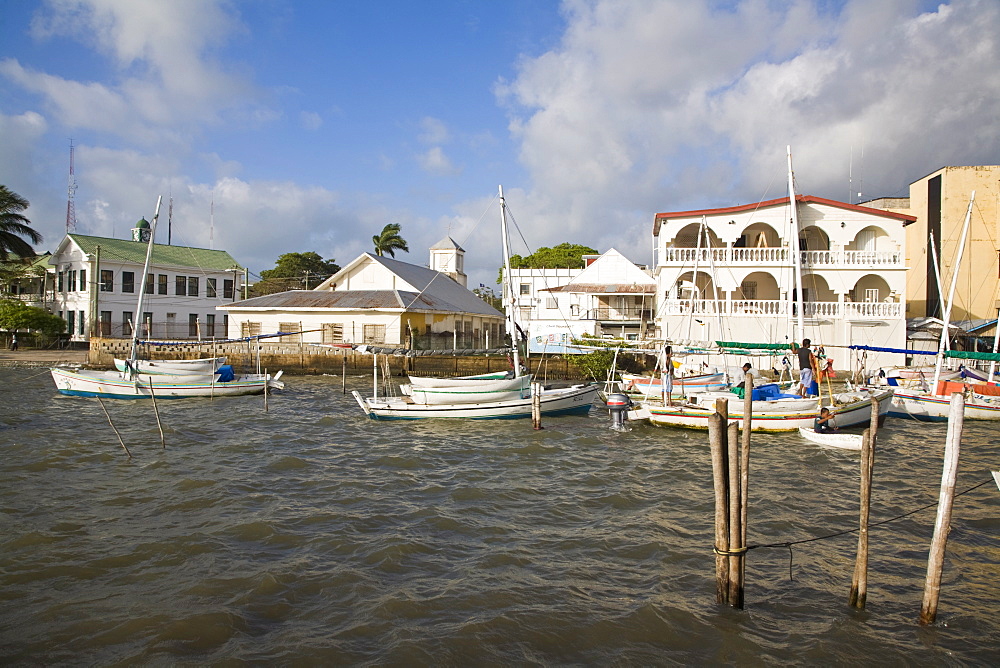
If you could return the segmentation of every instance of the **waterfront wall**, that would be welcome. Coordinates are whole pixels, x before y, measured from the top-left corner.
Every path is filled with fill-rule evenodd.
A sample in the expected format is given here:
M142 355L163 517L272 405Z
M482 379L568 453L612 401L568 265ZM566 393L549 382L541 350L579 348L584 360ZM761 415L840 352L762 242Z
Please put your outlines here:
M309 345L264 343L259 346L260 367L271 373L282 370L287 374L310 374L353 375L372 374L374 356L347 349L321 348ZM412 357L392 356L388 358L392 375L414 374L440 377L494 372L510 369L510 363L505 355L487 356L438 355ZM143 347L139 356L154 359L192 359L202 357L225 356L237 372L247 368L256 369L258 357L257 346L248 347L246 343L213 344L203 343L187 345ZM584 378L580 371L564 357L531 356L527 361L530 370L540 381L559 380L580 381L593 379ZM115 358L124 358L129 355L130 341L122 339L91 339L87 365L99 368L113 368ZM384 365L385 356L379 356L379 364Z

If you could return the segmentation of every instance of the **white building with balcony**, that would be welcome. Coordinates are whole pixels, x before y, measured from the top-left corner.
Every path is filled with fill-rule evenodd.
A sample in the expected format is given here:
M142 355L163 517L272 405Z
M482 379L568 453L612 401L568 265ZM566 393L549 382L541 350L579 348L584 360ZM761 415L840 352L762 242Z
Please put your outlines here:
M580 336L611 337L635 340L652 335L656 283L646 268L639 266L613 248L599 256L584 256L585 268L511 269L511 278L516 290L517 322L526 332L530 352L545 353L581 352L577 349L566 350L564 346Z
M826 353L836 359L837 368L849 368L849 351L836 352L836 346L862 345L902 349L906 342L905 297L906 293L905 226L916 220L913 216L809 196L796 196L798 231L793 230L793 216L788 197L735 207L655 214L653 230L655 257L653 274L657 282L659 336L673 340L720 341L750 343L800 343L802 338L810 338L814 346L834 347ZM866 365L903 363L902 354L870 352ZM802 314L797 310L801 285Z

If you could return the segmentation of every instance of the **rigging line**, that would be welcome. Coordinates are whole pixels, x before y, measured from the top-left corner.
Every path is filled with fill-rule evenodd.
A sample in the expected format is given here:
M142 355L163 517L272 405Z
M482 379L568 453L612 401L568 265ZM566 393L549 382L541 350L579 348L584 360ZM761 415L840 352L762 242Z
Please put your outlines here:
M860 527L821 536L794 541L788 541L776 543L755 545L748 546L747 550L762 548L789 547L796 545L819 541L842 536L860 531ZM936 501L911 511L877 522L868 524L869 529L887 524L937 506L939 502ZM954 494L955 498L965 495L981 487L995 481L991 477L963 491Z

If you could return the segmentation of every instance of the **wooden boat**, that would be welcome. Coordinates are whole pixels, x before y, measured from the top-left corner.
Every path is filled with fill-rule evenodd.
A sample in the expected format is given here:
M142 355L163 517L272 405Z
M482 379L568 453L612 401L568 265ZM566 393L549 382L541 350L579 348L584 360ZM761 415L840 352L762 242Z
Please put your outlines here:
M508 372L493 372L479 375L439 378L409 375L410 386L417 387L474 386L474 385L508 378Z
M541 415L556 415L588 412L598 391L596 384L584 384L563 388L542 389L540 385L530 385L531 376L521 373L518 334L521 330L513 320L517 305L512 299L505 304L507 327L513 338L512 354L515 377L503 380L471 377L454 378L445 383L439 379L427 380L428 385L410 383L408 390L412 396L390 397L377 397L378 380L376 363L373 396L366 398L356 391L351 393L368 418L380 420L440 418L493 419L527 418L532 416L532 402L538 399ZM506 281L510 278L510 260L505 201L501 187L499 195L504 262ZM517 387L517 395L498 401L487 392L481 391L495 383L497 388L503 383L510 383L503 391L514 392ZM471 392L463 385L471 382L473 388ZM511 290L507 294L517 295L517 291Z
M377 420L419 419L432 418L495 419L531 418L533 396L505 401L441 404L416 404L407 397L365 398L355 390L353 396L369 418ZM592 384L581 384L566 388L546 389L539 394L541 415L546 416L574 414L585 414L591 409L598 387Z
M803 438L819 444L825 447L853 450L860 450L862 447L862 435L834 432L829 432L821 433L809 428L800 427L798 431Z
M812 428L821 408L820 399L810 399L811 405L805 408L799 401L779 399L772 401L752 402L752 431L768 432L794 431L800 428ZM872 402L878 402L880 416L888 413L893 393L891 389L867 391L863 389L836 395L833 403L826 405L833 414L835 426L844 427L862 424L870 420ZM702 429L708 429L708 419L715 411L714 402L698 402L674 406L646 405L629 415L630 419L648 419L652 425ZM743 423L743 400L729 401L729 422Z
M493 379L437 379L445 382L438 386L404 385L400 387L401 393L410 397L414 403L436 405L507 401L517 399L530 398L532 376L530 374L511 378Z
M120 372L125 372L130 365L140 373L149 375L164 374L182 375L187 374L205 375L215 373L219 367L225 365L227 357L220 357L204 358L189 360L148 360L138 359L131 362L124 359L114 358L115 368Z
M170 398L239 395L263 393L267 388L279 389L284 386L278 379L281 375L280 371L273 377L263 374L252 374L237 378L230 367L219 367L213 357L210 369L205 371L178 372L176 365L169 370L158 366L157 371L163 370L167 373L153 373L145 360L140 363L137 356L139 328L133 328L130 354L127 360L122 360L123 371L102 371L76 370L60 367L51 368L50 372L58 391L65 395L125 399L134 399L154 397ZM148 275L155 234L162 198L158 198L155 213L150 228L142 276ZM145 290L140 289L135 313L143 313Z

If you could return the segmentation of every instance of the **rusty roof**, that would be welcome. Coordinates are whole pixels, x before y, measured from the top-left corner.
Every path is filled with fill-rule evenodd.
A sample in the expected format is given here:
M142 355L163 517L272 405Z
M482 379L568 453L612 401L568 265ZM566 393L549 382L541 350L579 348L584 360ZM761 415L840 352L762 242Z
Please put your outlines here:
M366 309L378 310L385 309L407 311L436 311L454 313L476 313L482 315L502 317L500 313L481 300L476 300L484 307L474 311L451 303L427 292L421 293L397 290L359 290L343 291L293 290L266 295L224 305L220 308L259 309L277 310L322 309L355 310Z
M555 292L609 294L655 294L656 290L655 284L594 284L571 283L562 286L540 290L541 291Z

